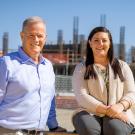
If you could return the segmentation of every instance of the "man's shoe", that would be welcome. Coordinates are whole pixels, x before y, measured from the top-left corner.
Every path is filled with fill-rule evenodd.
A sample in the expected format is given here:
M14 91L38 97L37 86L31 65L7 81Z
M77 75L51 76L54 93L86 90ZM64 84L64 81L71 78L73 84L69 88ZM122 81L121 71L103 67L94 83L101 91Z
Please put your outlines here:
M51 129L49 129L49 131L54 132L66 132L68 131L64 128L59 126L58 127Z

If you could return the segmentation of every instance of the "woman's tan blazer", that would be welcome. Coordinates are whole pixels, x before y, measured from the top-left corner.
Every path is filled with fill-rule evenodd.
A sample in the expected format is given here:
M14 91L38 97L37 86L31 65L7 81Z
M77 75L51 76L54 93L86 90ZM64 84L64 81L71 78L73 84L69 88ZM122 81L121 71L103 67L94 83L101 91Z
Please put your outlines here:
M107 91L105 86L104 81L100 75L98 73L94 65L95 72L97 73L97 77L96 81L95 79L84 80L85 67L83 63L81 63L77 65L73 74L72 82L73 90L74 90L76 99L80 107L79 110L85 110L91 114L95 114L96 112L96 107L100 104L106 104L107 102ZM122 100L126 100L131 104L131 108L129 109L125 112L129 118L130 122L132 122L135 126L135 109L134 105L135 101L135 85L133 76L132 72L129 67L127 63L123 61L119 60L125 80L124 82L121 82L120 78L117 76L117 78L115 80L113 71L110 65L109 66L109 105L115 104L121 101Z

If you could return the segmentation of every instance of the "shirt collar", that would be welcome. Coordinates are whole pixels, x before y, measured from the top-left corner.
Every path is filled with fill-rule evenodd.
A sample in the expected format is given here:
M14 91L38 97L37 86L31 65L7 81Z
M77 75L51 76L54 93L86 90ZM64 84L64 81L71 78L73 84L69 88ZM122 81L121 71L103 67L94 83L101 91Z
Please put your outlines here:
M31 59L32 58L28 56L24 51L22 47L19 47L18 51L21 58L21 62L24 63L30 62L34 63L35 62ZM47 62L43 56L41 54L40 56L40 60L39 64L44 64L44 66L46 62Z

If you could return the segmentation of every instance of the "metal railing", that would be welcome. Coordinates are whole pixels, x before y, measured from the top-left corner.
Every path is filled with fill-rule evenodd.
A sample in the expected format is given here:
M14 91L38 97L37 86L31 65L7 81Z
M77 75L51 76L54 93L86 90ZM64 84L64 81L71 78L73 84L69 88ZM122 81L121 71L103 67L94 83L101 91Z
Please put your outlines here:
M56 93L63 92L64 93L69 92L73 92L72 89L72 76L58 75L56 75L55 85L56 87Z

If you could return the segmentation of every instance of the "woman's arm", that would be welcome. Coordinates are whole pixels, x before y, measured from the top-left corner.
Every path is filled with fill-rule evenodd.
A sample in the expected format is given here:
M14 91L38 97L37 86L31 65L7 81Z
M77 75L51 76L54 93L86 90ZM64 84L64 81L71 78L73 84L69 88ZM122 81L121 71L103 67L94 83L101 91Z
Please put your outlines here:
M135 84L133 75L131 70L129 66L126 62L120 62L122 63L122 67L121 65L123 73L125 80L123 83L124 83L123 91L123 93L124 91L123 96L120 101L124 106L126 111L128 109L135 103Z
M123 95L121 99L118 103L113 105L109 108L108 107L106 115L113 118L118 118L124 121L127 121L128 120L128 116L127 116L122 112L125 111L131 107L135 102L135 87L134 80L132 72L127 64L127 63L120 61L121 62L121 66L123 74L125 79L123 83Z
M77 65L73 74L72 83L73 89L75 93L76 98L79 105L84 108L88 110L87 111L91 112L92 113L98 113L101 114L106 111L104 111L106 107L102 102L101 102L94 97L89 94L88 86L87 84L87 80L84 80L84 78L85 68L83 64L78 64L80 65Z

